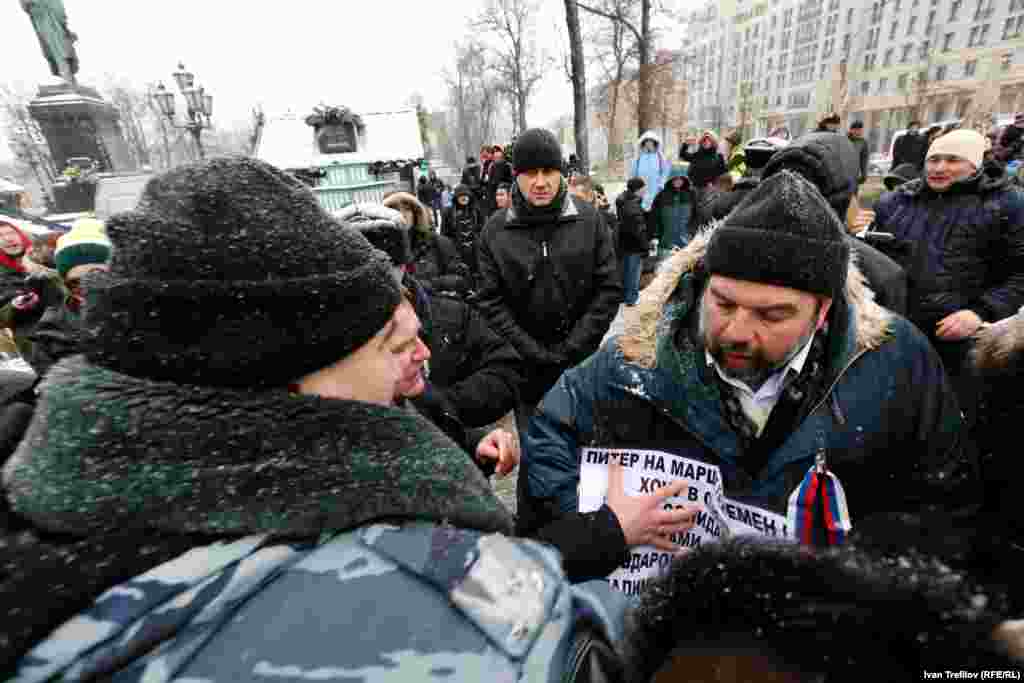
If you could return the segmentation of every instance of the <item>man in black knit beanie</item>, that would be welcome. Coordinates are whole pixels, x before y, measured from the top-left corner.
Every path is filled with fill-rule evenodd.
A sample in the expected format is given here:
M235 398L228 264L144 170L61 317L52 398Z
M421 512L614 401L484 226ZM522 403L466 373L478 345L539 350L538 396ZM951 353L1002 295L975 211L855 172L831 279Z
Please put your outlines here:
M513 150L515 181L512 186L512 206L491 216L478 242L479 291L478 304L493 329L512 343L524 361L526 380L520 390L521 407L517 414L520 432L537 402L565 370L581 362L596 350L622 300L622 286L617 274L614 246L610 231L594 207L571 197L561 171L563 153L553 133L536 127L520 134ZM520 484L525 474L521 467Z

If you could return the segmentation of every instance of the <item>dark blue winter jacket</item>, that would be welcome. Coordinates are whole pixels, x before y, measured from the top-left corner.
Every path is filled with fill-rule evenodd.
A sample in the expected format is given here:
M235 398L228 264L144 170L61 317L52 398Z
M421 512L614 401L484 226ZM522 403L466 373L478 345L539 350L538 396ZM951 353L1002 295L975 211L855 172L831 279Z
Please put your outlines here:
M950 314L966 309L974 311L985 321L991 322L1013 315L1024 303L1024 194L1012 186L1004 173L981 172L941 193L932 192L924 179L914 180L883 196L875 208L875 228L915 244L916 249L911 263L906 264L909 280L908 317L930 336L938 321Z
M669 259L636 308L628 311L624 331L578 367L566 372L544 399L530 426L523 459L528 497L537 525L577 509L578 451L585 446L648 448L664 450L717 465L722 471L726 496L743 498L784 515L788 498L821 452L844 486L854 529L871 517L910 513L941 534L949 534L952 510L977 503L981 495L973 450L965 445L960 410L936 353L911 323L873 303L859 273L851 269L846 295L833 300L827 381L808 415L754 475L744 469L740 441L722 413L718 384L691 329L702 283L698 274L709 234L704 233Z

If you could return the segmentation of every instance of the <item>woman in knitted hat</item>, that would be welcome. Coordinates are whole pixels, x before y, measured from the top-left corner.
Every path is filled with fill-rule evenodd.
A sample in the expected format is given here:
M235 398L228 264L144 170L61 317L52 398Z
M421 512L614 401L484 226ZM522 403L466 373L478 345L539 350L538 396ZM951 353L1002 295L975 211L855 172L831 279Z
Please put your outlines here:
M542 632L548 620L573 614L553 554L489 532L510 532L513 522L469 457L426 420L396 405L396 397L415 391L429 353L420 338L420 323L387 262L358 231L339 227L298 179L254 159L221 158L174 169L149 181L137 209L111 217L106 228L115 249L109 273L89 276L85 319L91 339L87 353L60 361L43 381L33 421L2 474L9 504L31 532L0 542L0 677L32 681L72 675L103 680L131 672L160 682L183 678L242 681L301 676L295 671L367 671L383 665L403 679L443 666L453 680L479 680L480 667L512 671L511 656L493 649L488 634L502 632L517 660L557 649ZM489 594L504 608L481 615L473 607ZM530 576L509 602L508 578ZM513 568L495 585L491 567ZM70 628L52 630L83 609ZM559 594L566 609L548 611ZM475 653L492 652L484 664Z

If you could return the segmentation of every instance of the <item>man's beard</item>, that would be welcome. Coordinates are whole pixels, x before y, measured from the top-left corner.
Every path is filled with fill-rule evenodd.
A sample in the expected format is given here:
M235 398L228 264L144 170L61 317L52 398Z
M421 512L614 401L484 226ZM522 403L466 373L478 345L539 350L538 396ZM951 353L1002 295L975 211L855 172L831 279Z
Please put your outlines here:
M759 390L770 377L790 363L811 340L817 330L817 311L802 335L787 352L781 360L773 362L766 358L760 350L752 348L748 343L734 344L722 344L710 337L705 301L702 295L700 302L699 331L705 347L724 374L733 379L743 382L755 392ZM749 357L750 366L746 368L729 368L724 361L726 353L742 354Z

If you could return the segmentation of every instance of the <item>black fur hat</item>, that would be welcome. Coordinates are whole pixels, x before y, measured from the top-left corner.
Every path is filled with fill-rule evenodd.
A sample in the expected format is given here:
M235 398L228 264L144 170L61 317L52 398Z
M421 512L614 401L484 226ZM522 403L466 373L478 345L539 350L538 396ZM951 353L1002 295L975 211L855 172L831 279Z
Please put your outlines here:
M875 679L889 681L920 680L921 671L1003 669L1018 669L991 635L1002 620L997 600L987 591L931 557L906 554L892 558L876 558L850 547L839 550L817 551L794 545L738 539L702 547L674 562L666 576L648 584L644 594L627 615L623 652L629 680L647 682L670 661L693 676L682 680L721 681L780 680L772 677L746 677L735 670L743 667L795 674L785 680L865 681ZM701 676L717 664L732 676Z
M307 374L333 364L372 338L389 321L402 297L387 260L357 231L338 226L301 182L271 165L250 158L221 158L176 168L150 180L136 209L111 217L106 229L115 248L109 274L98 274L87 282L85 321L94 344L87 354L92 361L124 374L174 382L214 386L285 386Z
M758 184L729 215L723 224L713 232L705 257L705 266L708 272L742 280L781 286L834 298L844 290L849 260L849 249L844 238L843 227L833 211L817 189L799 174L784 169Z

